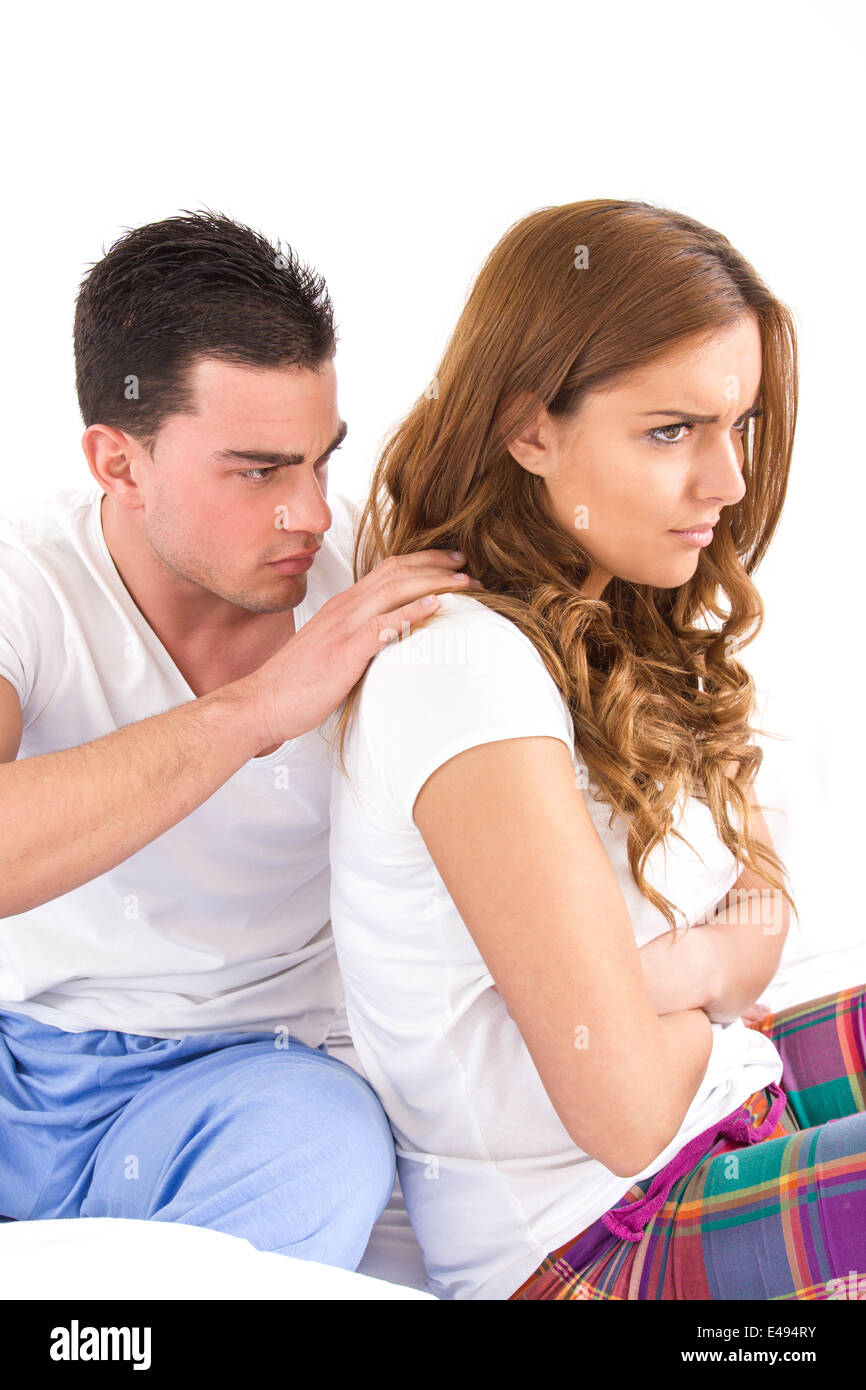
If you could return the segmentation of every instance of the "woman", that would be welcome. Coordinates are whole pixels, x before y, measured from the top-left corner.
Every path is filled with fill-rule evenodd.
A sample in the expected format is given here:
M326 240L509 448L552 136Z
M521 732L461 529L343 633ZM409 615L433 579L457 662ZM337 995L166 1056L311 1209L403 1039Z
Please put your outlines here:
M332 920L356 1051L392 1122L402 1188L434 1292L445 1298L824 1298L866 1262L864 991L854 990L745 1025L778 965L793 903L752 788L763 754L753 738L754 682L733 654L759 631L763 606L750 577L771 542L785 498L797 405L796 343L791 317L724 237L684 216L642 203L600 200L538 210L509 229L483 266L431 385L388 442L377 468L355 551L356 579L392 553L458 547L483 590L460 580L443 587L433 619L390 633L336 720L341 763L332 788Z

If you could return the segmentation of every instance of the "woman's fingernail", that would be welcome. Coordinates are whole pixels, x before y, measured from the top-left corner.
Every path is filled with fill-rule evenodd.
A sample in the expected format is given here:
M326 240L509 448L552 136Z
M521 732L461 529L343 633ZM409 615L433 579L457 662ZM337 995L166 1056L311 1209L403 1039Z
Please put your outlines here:
M463 551L458 550L454 550L449 552L452 559L456 561L461 562L465 560L465 555Z

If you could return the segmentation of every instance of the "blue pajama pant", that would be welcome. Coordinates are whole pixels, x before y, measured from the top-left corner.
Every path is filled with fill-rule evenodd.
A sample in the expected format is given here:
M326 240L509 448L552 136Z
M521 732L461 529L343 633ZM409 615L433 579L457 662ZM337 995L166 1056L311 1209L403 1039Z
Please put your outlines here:
M387 1118L371 1086L348 1065L285 1034L216 1032L170 1040L100 1029L74 1033L9 1012L0 1012L0 1219L25 1220L88 1217L118 1217L176 1222L211 1228L247 1239L256 1248L355 1270L362 1259L372 1227L390 1199L395 1177L395 1144Z

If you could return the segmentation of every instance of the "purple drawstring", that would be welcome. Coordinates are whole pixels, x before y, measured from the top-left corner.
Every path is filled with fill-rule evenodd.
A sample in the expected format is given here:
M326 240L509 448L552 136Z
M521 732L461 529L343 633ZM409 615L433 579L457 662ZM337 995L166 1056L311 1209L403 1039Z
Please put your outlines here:
M766 1116L759 1126L752 1126L744 1115L742 1106L689 1142L653 1179L644 1196L620 1208L605 1213L601 1219L611 1232L624 1240L639 1241L642 1237L644 1227L664 1203L674 1182L688 1171L708 1150L718 1137L726 1137L746 1145L760 1141L772 1132L786 1103L786 1095L777 1083L770 1083L767 1089L774 1094L774 1098Z

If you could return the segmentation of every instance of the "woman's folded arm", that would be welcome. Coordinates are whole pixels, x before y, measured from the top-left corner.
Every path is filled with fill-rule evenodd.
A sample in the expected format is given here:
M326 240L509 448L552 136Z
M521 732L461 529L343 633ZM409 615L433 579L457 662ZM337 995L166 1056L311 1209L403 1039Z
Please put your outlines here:
M614 870L578 788L569 751L562 740L541 736L499 740L473 746L442 764L424 783L414 803L413 817L442 878L519 1031L559 1118L575 1143L621 1177L642 1171L674 1138L706 1072L712 1045L711 1024L701 1008L656 1015L646 988L628 910Z
M639 949L645 984L657 1014L694 1007L703 1008L713 1022L727 1023L743 1015L769 985L778 971L790 922L790 907L783 894L757 873L746 866L724 899L702 920L685 931L664 933ZM756 839L771 850L775 849L767 824L756 798L754 783L750 783L746 794L752 807L752 831Z

